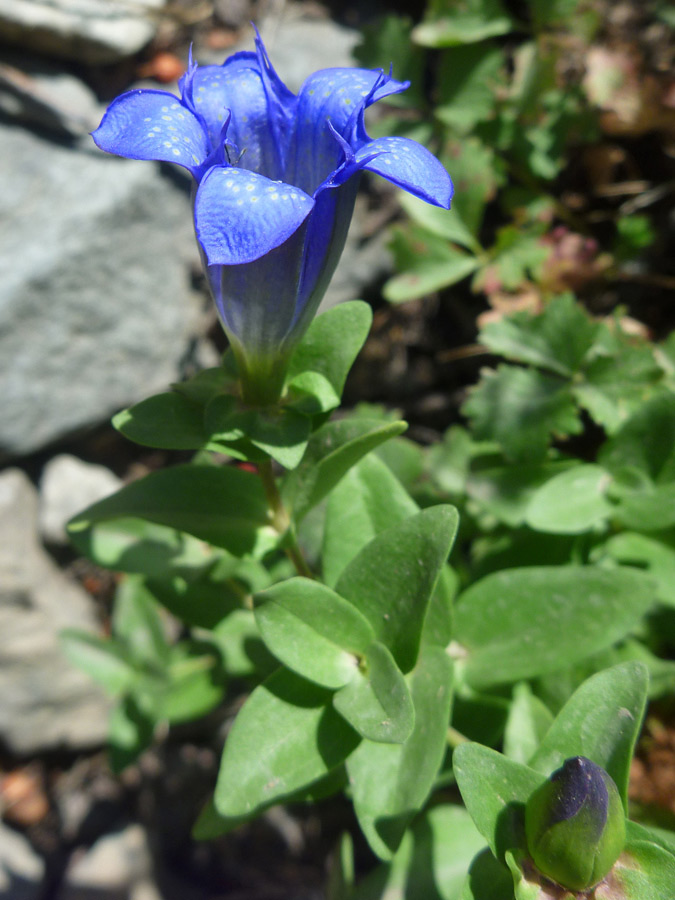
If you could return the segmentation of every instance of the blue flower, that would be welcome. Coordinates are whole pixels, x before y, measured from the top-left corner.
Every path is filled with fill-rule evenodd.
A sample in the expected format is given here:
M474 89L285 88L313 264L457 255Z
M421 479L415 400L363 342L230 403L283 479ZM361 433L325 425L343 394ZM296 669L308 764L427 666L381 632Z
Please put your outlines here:
M279 394L288 358L314 315L342 252L352 213L361 170L374 172L432 204L449 209L453 188L446 170L425 148L412 140L399 137L368 138L364 124L364 110L375 101L409 87L383 72L362 69L334 68L318 71L307 79L296 97L281 81L272 67L258 34L255 52L237 52L221 66L197 67L190 58L188 70L179 83L181 97L158 90L134 90L120 96L111 104L93 138L101 149L121 156L178 163L191 172L197 184L194 205L195 230L214 299L237 361L245 395L255 402L272 402Z

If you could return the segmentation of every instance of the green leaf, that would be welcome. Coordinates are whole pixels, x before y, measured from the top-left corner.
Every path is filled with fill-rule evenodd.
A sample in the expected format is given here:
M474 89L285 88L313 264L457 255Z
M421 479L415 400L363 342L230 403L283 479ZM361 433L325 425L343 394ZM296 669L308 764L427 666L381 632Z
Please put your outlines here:
M238 377L233 353L229 350L223 355L223 362L221 366L208 368L200 371L185 381L172 384L172 389L197 406L204 407L218 394L228 393L232 395L236 394Z
M80 552L98 565L119 571L158 577L168 577L177 572L193 571L204 567L209 562L209 550L202 541L168 527L132 518L117 518L101 524L92 530L82 534L75 532L70 534L70 539Z
M454 540L458 524L458 516L454 507L439 505L426 510L380 533L346 566L337 582L336 591L351 601L370 622L377 636L391 651L398 665L405 674L412 669L416 661L426 611L441 570L447 559Z
M575 300L572 295L568 294L552 300L538 316L520 312L487 324L480 332L480 340L494 352L510 359L540 367L565 377L571 377L577 370L594 343L599 327Z
M415 669L407 678L415 712L415 725L412 733L404 744L387 744L364 741L348 759L347 764L355 810L361 827L373 851L383 859L389 859L398 847L408 824L427 799L443 759L451 699L452 665L442 648L425 646Z
M630 467L635 467L647 475L649 479L657 483L664 483L675 481L675 394L663 392L649 399L627 420L616 434L604 444L599 456L599 462L612 473L619 473Z
M168 683L159 706L158 716L173 724L190 721L199 718L209 712L222 700L225 689L225 679L214 648L205 642L183 641L173 647L168 672Z
M218 624L209 637L217 647L221 654L225 671L232 677L244 677L256 674L270 675L278 666L278 662L269 652L263 642L252 611L246 608L234 611Z
M509 870L496 859L487 847L483 852L478 854L469 868L469 873L459 900L513 900L513 880Z
M278 584L256 595L255 618L266 645L278 659L298 674L326 688L340 689L356 677L360 658L374 639L374 632L368 621L347 601L326 586L305 578L293 578Z
M613 512L614 506L607 500L606 493L612 479L605 469L600 466L591 464L576 466L552 478L536 491L528 506L526 521L531 528L553 534L581 534L604 524Z
M340 397L326 377L318 372L306 371L295 376L287 385L289 393L294 398L291 404L291 408L304 415L313 416L329 412L340 405Z
M569 460L556 460L550 462L482 468L469 472L466 482L466 494L482 508L502 522L513 528L520 526L525 522L532 499L543 485L570 469L575 463Z
M400 434L407 428L407 424L401 421L385 423L376 420L350 418L327 423L312 435L304 458L300 466L285 479L282 488L282 497L295 522L301 521L304 516L325 497L355 464L382 443Z
M234 610L239 609L241 605L241 588L232 581L221 581L213 579L208 570L200 573L195 577L189 579L177 575L166 579L151 579L147 581L148 588L161 604L185 624L209 629L213 628Z
M366 457L350 470L330 495L327 506L322 557L324 579L330 585L335 585L340 574L351 560L378 534L393 525L418 512L419 508L390 470L382 461L372 455Z
M675 523L675 481L665 485L661 485L645 490L628 491L621 496L619 504L616 509L616 518L627 528L650 532L672 527Z
M290 360L287 377L288 384L294 381L299 374L309 371L320 374L329 382L338 398L341 397L347 375L366 339L372 323L372 310L364 301L355 300L340 304L325 312L313 320Z
M628 841L625 850L612 871L613 877L626 900L672 900L675 877L675 857L654 843L637 841Z
M194 450L208 447L210 439L203 423L203 409L179 393L171 391L151 397L117 414L112 421L115 428L129 439L144 446L165 449Z
M412 36L414 42L423 46L439 48L482 41L488 38L509 33L514 24L499 0L462 0L458 3L454 0L437 0L430 7L429 12L424 21L413 29Z
M161 669L168 663L170 650L155 598L141 579L137 577L128 577L122 581L116 593L112 622L112 629L114 634L128 651L131 659L139 665L147 665Z
M73 518L69 524L69 532L74 544L86 554L98 527L116 519L136 517L185 532L210 543L225 548L235 555L260 553L274 545L276 536L269 523L266 497L257 475L231 467L200 466L187 464L157 471L124 487L115 494L91 506Z
M390 303L400 303L426 295L457 283L472 274L480 265L480 260L454 247L444 239L437 238L427 232L423 232L421 240L413 230L413 239L408 247L402 247L403 242L409 242L402 229L393 233L392 247L397 263L397 267L407 269L402 274L396 275L387 281L383 289L383 294ZM401 260L412 257L411 265L401 266Z
M124 693L132 684L137 676L124 651L116 641L102 638L90 633L75 629L67 629L60 632L59 639L64 653L70 662L86 673L114 696Z
M360 668L352 668L352 678L333 696L333 704L336 709L362 737L375 742L402 744L411 734L415 719L412 701L406 682L388 649L378 642L374 642L365 650Z
M435 113L441 122L462 134L468 133L475 125L491 118L494 114L498 91L505 79L504 65L505 61L502 51L494 45L479 44L459 47L441 56L438 78L442 103L435 108Z
M215 793L215 805L220 815L227 817L250 815L317 781L345 760L361 739L334 710L331 704L331 692L310 683L287 670L280 669L252 692L237 717L227 738Z
M503 570L487 576L467 589L459 598L454 609L455 638L468 655L464 663L466 680L476 689L532 677L571 666L588 656L610 646L628 633L653 604L653 587L650 579L642 573L629 569L601 569L593 567L553 566Z
M473 290L485 290L490 294L496 289L515 290L524 286L527 281L533 279L538 280L542 265L552 252L542 241L540 224L531 229L534 233L529 233L518 227L510 225L499 229L496 243L489 253L493 260L474 278Z
M553 715L546 706L532 691L529 685L525 681L514 686L513 699L509 712L504 735L504 754L514 761L527 764L538 747L553 721Z
M675 606L675 547L658 539L631 532L624 532L615 535L597 550L598 557L606 556L619 563L646 569L654 580L656 585L656 599L670 606Z
M252 455L245 451L248 444L268 455L287 468L294 468L299 462L305 451L311 428L311 422L308 417L290 407L256 410L240 408L235 398L228 395L214 397L205 410L205 427L211 434L214 441L225 446L229 450L233 448L247 458L256 459L255 448Z
M454 210L458 212L471 233L478 234L482 224L486 204L495 197L498 187L507 182L504 166L493 147L474 136L461 136L448 141L441 161L452 175L456 190L452 203Z
M531 767L548 776L569 757L582 755L604 768L615 782L626 806L629 770L634 748L641 726L647 698L648 676L646 667L641 663L625 663L597 673L582 684L563 707L529 763Z
M579 404L585 408L596 422L604 427L609 434L614 434L631 415L641 409L658 388L663 374L656 361L652 346L632 346L626 342L616 353L609 356L598 356L585 367L584 380L574 386L574 394Z
M524 807L531 794L545 779L542 775L527 766L509 759L493 750L476 743L464 743L456 749L453 756L453 766L458 786L467 809L478 830L487 841L494 855L502 860L507 850L525 849L524 820Z
M449 210L434 206L406 192L401 192L399 196L399 202L408 215L418 224L436 236L460 245L478 254L483 251L476 238L467 227L457 210L453 208Z
M351 900L381 900L386 897L408 900L459 900L463 885L473 858L485 843L462 805L443 804L434 807L420 817L406 834L399 848L390 863L381 865L366 877L351 896Z
M472 391L462 411L472 419L475 436L480 439L497 441L504 450L505 455L512 460L535 462L543 459L552 435L565 435L581 433L582 427L569 385L557 378L544 375L536 371L502 364L496 371L485 370L481 381Z
M135 761L141 753L151 745L154 735L156 720L148 714L146 710L141 707L134 696L128 695L113 709L109 722L109 760L113 773L118 774L127 766Z

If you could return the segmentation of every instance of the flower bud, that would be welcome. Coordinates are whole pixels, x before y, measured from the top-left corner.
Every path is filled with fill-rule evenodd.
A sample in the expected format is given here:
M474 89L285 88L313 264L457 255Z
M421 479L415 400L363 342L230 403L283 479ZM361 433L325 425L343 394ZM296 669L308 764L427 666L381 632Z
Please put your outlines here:
M528 850L536 866L541 873L569 890L584 891L594 886L605 877L623 849L625 841L625 815L617 787L609 775L600 767L585 757L579 756L568 760L539 788L532 794L526 806L525 821Z

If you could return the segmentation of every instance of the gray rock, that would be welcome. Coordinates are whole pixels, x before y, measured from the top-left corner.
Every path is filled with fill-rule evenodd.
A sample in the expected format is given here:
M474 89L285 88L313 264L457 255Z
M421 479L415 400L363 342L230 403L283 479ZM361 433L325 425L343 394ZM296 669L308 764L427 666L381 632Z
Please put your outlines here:
M198 262L187 182L163 176L155 163L125 160L100 153L88 138L82 147L59 145L15 127L0 124L0 182L5 186L0 195L0 393L3 405L0 457L29 453L77 429L107 420L112 412L160 390L181 376L182 364L204 327L204 298L190 289L190 267Z
M7 57L0 63L0 111L11 118L53 131L61 135L79 136L92 131L100 121L102 110L93 92L81 81L73 75L63 72L41 59L24 53L2 54Z
M0 29L4 40L36 51L91 64L109 63L136 53L151 40L157 31L159 16L166 0L134 0L133 4L126 0L4 0L0 6Z
M42 894L40 887L44 872L44 864L41 858L36 854L28 840L22 835L8 827L0 820L0 900L37 900Z
M40 499L39 526L43 539L54 544L64 544L68 542L65 526L69 519L84 508L113 493L122 485L122 481L106 467L85 462L69 454L61 454L51 459L44 468L40 486Z
M269 15L260 23L260 32L275 69L283 81L292 91L297 92L306 78L315 71L329 67L354 66L352 54L361 34L356 30L339 25L328 18L304 17L301 12L294 11L292 5L283 5L287 12L282 16ZM227 56L236 51L254 49L254 40L252 31L243 41L226 53L199 47L197 58L201 64L221 64Z
M64 628L71 627L95 630L95 619L89 597L63 575L39 544L36 537L38 500L37 492L20 469L7 469L0 476L0 668L0 739L12 752L21 755L61 746L73 749L96 745L104 742L107 729L108 701L92 681L66 660L59 645L58 634Z
M64 883L57 900L98 900L102 897L111 900L161 900L151 880L152 870L152 861L146 833L140 825L133 824L118 832L103 836L86 852L73 859L65 876Z

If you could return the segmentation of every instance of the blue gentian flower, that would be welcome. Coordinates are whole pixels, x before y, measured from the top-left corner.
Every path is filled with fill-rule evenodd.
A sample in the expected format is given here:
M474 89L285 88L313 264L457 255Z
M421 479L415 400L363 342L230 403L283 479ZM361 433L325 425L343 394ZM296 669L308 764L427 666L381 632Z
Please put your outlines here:
M245 398L260 404L277 400L290 354L314 315L343 250L361 170L374 172L432 204L449 209L453 186L443 166L420 144L402 137L369 138L364 127L364 110L375 101L409 87L383 72L354 68L334 68L317 71L306 80L297 96L283 84L272 67L260 37L256 34L256 52L237 52L221 66L197 67L190 58L188 70L179 83L181 97L159 90L133 90L113 100L93 138L101 149L124 157L174 162L188 169L195 179L194 216L196 234L219 315L236 357Z

